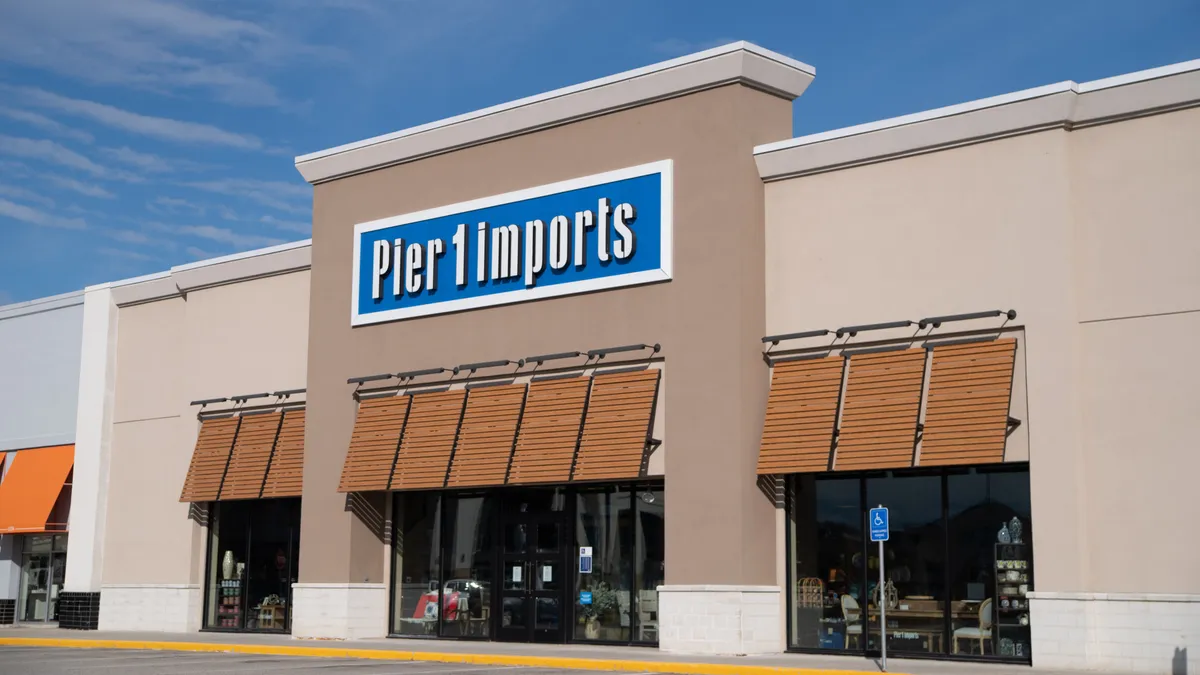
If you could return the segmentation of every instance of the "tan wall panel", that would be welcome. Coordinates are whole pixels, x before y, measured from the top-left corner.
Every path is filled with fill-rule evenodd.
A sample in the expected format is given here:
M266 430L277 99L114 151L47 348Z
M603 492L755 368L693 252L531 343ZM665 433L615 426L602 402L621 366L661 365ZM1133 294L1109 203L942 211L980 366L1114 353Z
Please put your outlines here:
M114 419L115 423L180 415L188 401L185 386L187 376L184 358L186 339L185 320L187 305L183 299L171 299L158 302L118 309L118 335Z
M1077 130L1071 133L1071 194L1079 236L1080 320L1086 320L1200 310L1200 181L1200 107L1187 110Z
M203 527L189 518L190 504L179 502L180 488L183 484L199 425L197 421L176 417L115 424L113 428L109 475L108 512L105 530L102 584L174 584L199 583L200 579L192 574L194 558L203 552L194 547L203 542Z
M192 400L295 388L306 386L309 273L305 271L188 292L188 296L120 308L118 314L116 420L114 431L104 583L201 583L206 529L188 519L188 505L178 502L199 429L198 407L188 405ZM179 505L179 509L164 506L166 500Z
M325 545L303 549L301 582L383 581L382 542L350 513L334 490L353 424L350 376L644 342L661 342L672 369L672 383L667 391L665 443L686 450L667 454L667 583L770 583L774 578L774 538L768 526L774 507L755 486L756 457L767 390L758 344L764 325L762 275L762 185L750 151L754 145L788 137L792 125L789 102L739 86L727 86L315 186L308 448L306 478L302 537ZM675 161L674 282L552 299L352 329L349 324L349 287L353 224L664 159ZM725 543L716 550L694 536L699 530Z
M1085 559L1082 462L1085 456L1080 442L1077 361L1063 356L1078 353L1075 276L1071 263L1077 241L1071 213L1068 132L1048 131L770 184L766 186L768 216L766 278L768 334L993 309L1018 309L1017 325L1024 325L1028 418L1022 423L1029 440L1039 589L1055 591L1081 590ZM911 336L916 328L862 334L854 341ZM993 321L945 325L934 334L998 324Z
M1195 573L1200 554L1200 541L1186 533L1194 531L1194 522L1188 502L1195 489L1195 477L1200 474L1200 454L1196 450L1196 439L1200 437L1200 360L1195 349L1195 336L1200 333L1200 312L1087 324L1082 327L1082 389L1085 403L1082 427L1089 460L1083 469L1089 517L1085 534L1092 554L1088 562L1087 592L1200 594L1200 580Z

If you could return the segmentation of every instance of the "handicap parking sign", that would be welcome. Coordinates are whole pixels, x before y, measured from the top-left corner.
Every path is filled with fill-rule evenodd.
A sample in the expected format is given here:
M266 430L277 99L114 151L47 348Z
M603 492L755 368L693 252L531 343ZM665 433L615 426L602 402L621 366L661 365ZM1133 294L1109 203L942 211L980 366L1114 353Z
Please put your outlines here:
M870 508L869 517L869 528L871 537L871 541L887 541L889 538L889 525L888 510L886 507Z

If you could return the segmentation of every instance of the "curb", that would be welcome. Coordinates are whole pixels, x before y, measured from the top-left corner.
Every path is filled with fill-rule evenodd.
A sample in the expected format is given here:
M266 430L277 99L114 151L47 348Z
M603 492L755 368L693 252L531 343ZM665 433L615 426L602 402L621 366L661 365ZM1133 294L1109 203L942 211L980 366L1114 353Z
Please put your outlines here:
M291 646L194 642L0 637L0 646L50 647L63 648L148 650L330 658L348 658L397 661L457 663L480 665L535 667L600 671L615 671L685 675L863 675L863 671L855 671L728 664L700 663L519 655L449 653L359 648Z

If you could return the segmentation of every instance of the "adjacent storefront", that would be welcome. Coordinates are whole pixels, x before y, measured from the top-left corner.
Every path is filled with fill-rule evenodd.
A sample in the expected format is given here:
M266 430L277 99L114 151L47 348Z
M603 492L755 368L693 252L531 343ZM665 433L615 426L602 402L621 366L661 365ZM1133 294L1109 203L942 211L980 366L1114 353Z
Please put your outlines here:
M62 622L65 627L74 627L76 608L63 606L67 567L67 548L72 512L72 476L75 459L76 405L80 378L80 354L83 331L83 293L74 293L0 307L0 456L0 624Z
M1200 67L1189 64L1099 82L1060 85L807 137L791 138L792 103L813 79L813 68L756 46L740 43L296 159L297 170L313 185L313 240L220 258L87 290L98 340L85 340L78 458L92 461L93 551L80 576L106 630L259 631L322 639L391 638L642 645L688 654L880 653L884 609L889 655L1159 671L1200 638L1193 625L1200 589L1184 565L1145 571L1145 560L1193 560L1197 553L1176 500L1196 470L1192 340L1200 298L1195 264L1198 99ZM51 580L64 539L47 525L28 554ZM867 530L867 510L881 504L891 509L891 537L880 555Z

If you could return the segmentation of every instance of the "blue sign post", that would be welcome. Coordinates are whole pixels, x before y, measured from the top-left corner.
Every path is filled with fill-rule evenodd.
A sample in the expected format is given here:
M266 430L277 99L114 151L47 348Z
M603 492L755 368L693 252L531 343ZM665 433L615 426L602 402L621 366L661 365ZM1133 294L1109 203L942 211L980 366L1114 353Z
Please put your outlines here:
M879 507L870 509L868 517L868 527L870 532L871 540L879 543L879 566L880 574L878 586L879 598L877 605L879 610L880 618L881 653L881 669L886 673L887 661L886 613L887 595L885 576L884 544L889 538L889 513L887 508L881 505Z

